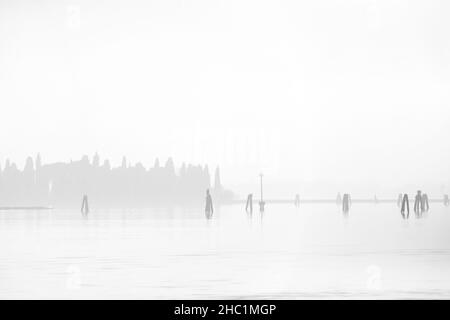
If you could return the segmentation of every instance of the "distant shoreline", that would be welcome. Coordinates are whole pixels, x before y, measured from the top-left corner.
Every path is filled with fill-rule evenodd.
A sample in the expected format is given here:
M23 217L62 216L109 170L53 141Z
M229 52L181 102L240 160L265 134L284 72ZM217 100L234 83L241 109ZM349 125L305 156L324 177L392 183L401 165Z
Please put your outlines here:
M26 210L54 210L55 208L51 206L0 206L0 211ZM328 203L335 204L340 204L340 202L337 202L336 199L301 199L299 203L312 204L324 204ZM352 200L353 203L395 203L398 201L394 199L356 199ZM222 201L217 202L218 206L224 205L228 205L245 204L247 200L241 199L231 200L222 202ZM275 204L281 204L294 203L294 200L290 199L268 199L264 202ZM430 199L429 202L436 203L443 203L443 199ZM255 204L260 200L254 199Z
M32 207L34 206L9 206L5 207L0 207L0 211L20 210L53 210L53 207L48 207L38 206Z

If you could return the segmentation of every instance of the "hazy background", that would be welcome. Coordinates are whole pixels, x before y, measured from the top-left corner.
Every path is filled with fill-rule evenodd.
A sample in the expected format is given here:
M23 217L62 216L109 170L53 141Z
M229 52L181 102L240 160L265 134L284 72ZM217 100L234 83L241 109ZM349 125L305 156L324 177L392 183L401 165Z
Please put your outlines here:
M141 161L147 166L152 165L156 156L163 160L172 155L177 166L184 161L221 165L223 185L243 193L257 190L257 174L263 169L267 178L269 195L289 195L299 191L306 196L333 195L340 190L372 196L371 192L389 196L393 193L423 188L436 193L448 192L450 181L450 89L450 3L446 1L263 1L221 1L213 0L191 1L0 1L0 164L8 158L23 166L26 156L41 152L44 162L66 161L97 152L119 166L123 154L132 162Z

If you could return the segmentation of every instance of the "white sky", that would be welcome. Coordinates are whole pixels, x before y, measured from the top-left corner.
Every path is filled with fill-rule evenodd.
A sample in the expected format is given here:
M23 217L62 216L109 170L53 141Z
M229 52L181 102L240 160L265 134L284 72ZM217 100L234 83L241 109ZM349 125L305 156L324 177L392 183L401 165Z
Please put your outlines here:
M349 1L247 1L188 0L140 1L0 1L0 163L10 158L23 166L25 156L41 152L44 162L78 159L83 154L99 153L118 165L124 154L133 162L141 161L148 167L158 155L163 162L170 155L178 166L183 160L221 166L224 183L231 186L248 183L262 170L273 180L348 182L396 185L430 181L440 185L450 183L450 35L450 3L446 1Z

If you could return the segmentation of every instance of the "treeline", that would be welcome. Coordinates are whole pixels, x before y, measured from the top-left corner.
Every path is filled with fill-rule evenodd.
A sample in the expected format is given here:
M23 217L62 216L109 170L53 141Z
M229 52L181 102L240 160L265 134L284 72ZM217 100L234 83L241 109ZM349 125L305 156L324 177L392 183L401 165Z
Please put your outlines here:
M210 189L216 202L226 202L232 199L233 194L221 186L219 167L215 169L214 186L211 186L211 179L208 166L192 165L182 165L177 171L171 157L161 166L157 158L152 168L147 169L140 163L130 166L124 156L121 166L112 168L109 161L105 160L100 165L100 159L97 153L90 162L89 156L83 156L81 160L64 163L42 164L40 154L34 160L29 156L23 170L18 169L17 165L7 160L3 169L0 165L0 206L25 206L48 205L58 207L78 207L84 194L88 195L91 206L108 208L121 207L138 207L158 205L172 205L190 203L200 203L204 201L206 189Z

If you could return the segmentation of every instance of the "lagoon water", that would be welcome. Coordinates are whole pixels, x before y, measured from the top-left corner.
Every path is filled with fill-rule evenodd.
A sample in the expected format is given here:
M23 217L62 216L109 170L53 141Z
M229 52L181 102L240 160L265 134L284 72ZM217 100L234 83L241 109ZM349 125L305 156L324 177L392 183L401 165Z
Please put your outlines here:
M245 213L242 205L221 206L210 220L206 220L202 209L185 209L93 210L86 219L77 211L56 210L48 211L0 211L0 298L61 299L211 299L232 298L267 299L420 298L450 298L450 208L434 202L429 213L419 220L412 214L409 220L403 220L395 204L354 204L348 216L344 216L335 204L302 204L299 209L290 204L268 204L264 215L256 211L251 217Z

